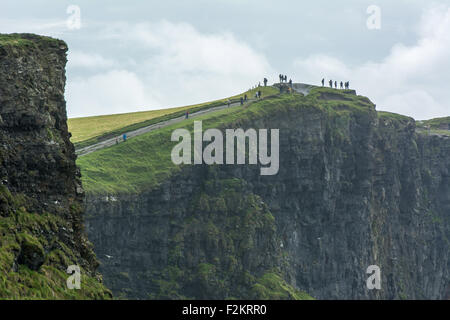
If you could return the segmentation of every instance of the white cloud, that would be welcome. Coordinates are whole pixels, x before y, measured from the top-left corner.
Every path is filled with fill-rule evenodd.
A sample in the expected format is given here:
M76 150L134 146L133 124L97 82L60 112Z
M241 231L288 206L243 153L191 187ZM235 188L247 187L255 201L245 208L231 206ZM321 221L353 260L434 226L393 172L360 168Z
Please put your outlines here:
M0 33L37 33L43 35L52 36L56 37L60 36L66 32L67 28L66 20L60 19L6 19L2 18L0 21Z
M350 66L335 57L324 55L316 55L310 56L305 59L296 59L293 65L299 74L305 75L308 81L318 83L323 76L340 81L350 80L353 85L362 94L366 95L375 101L380 109L401 113L421 119L450 115L450 93L447 88L450 77L450 32L450 6L437 6L425 12L419 26L417 43L412 46L397 44L392 47L390 54L380 62L370 62L357 66Z
M163 67L171 72L195 72L199 73L204 72L220 74L225 76L230 75L252 76L261 74L269 69L269 65L264 56L255 52L250 46L243 42L238 41L231 33L211 34L202 34L190 25L185 23L175 24L165 21L155 24L140 24L135 26L132 31L132 38L138 42L142 42L150 48L159 50L159 53L151 57L148 61L150 67L157 68Z
M110 95L110 91L122 87L113 83L111 75L100 74L83 81L77 78L74 82L69 78L67 90L70 116L75 116L105 113L127 112L145 109L152 109L199 103L236 94L244 91L273 72L265 57L258 53L245 43L237 39L230 33L205 34L200 32L189 24L163 21L156 23L124 24L120 23L109 26L101 31L97 38L118 44L116 49L131 48L133 52L117 60L117 65L130 71L126 76L134 78L131 84L121 81L126 88L132 85L141 89L133 94L141 99L121 97L123 90L117 90L112 93L115 99L106 99L101 97ZM103 66L115 65L114 61L106 59L99 55L74 52L69 55L69 66L97 68ZM120 74L115 73L115 78L118 82Z
M99 74L86 78L77 78L67 83L66 98L68 102L68 109L69 117L75 117L89 115L111 114L125 112L128 110L138 111L147 109L145 106L152 103L152 97L148 95L146 88L138 77L134 73L124 70L113 70L108 72Z
M99 54L92 54L79 51L69 51L68 56L68 67L79 68L110 68L116 65L115 60L105 58Z

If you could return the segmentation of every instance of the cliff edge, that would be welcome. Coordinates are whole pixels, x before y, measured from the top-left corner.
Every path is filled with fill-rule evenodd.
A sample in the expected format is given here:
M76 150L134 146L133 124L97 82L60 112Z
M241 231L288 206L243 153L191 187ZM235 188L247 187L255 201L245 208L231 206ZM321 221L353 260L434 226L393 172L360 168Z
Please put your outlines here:
M94 272L99 265L91 246L83 234L82 216L84 211L83 202L84 193L80 181L80 175L75 163L76 156L67 128L67 119L64 95L67 45L62 41L30 34L0 35L0 299L99 299L111 297L110 292L102 285L100 275ZM70 265L77 265L81 271L81 289L68 289L66 282L70 275L65 272Z

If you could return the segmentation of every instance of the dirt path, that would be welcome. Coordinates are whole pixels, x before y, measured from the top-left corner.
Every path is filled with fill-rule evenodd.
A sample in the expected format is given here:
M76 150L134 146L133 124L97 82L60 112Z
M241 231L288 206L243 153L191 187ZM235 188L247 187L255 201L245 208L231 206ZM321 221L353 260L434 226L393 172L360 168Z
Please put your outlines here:
M179 117L164 121L144 127L126 133L127 140L134 137L141 135L148 132L180 122L184 120L186 116L181 116ZM113 137L89 146L78 149L76 153L79 157L107 147L112 146L116 144L116 139L118 139L119 143L123 142L122 134L119 136ZM189 114L189 118L194 118L206 114L227 108L227 104L219 106ZM230 107L239 105L240 102L230 104ZM255 99L251 99L248 101L252 101Z
M179 117L164 121L144 127L126 133L127 140L131 138L135 137L154 130L168 126L172 124L178 123L184 120L186 116L181 116ZM76 150L76 154L80 157L98 150L115 145L117 139L120 144L123 140L122 135L113 137L86 147L81 148ZM196 112L189 115L189 118L194 118L206 114L227 108L228 107L226 104L220 106ZM314 86L305 84L297 83L293 83L293 89L298 92L307 95ZM239 105L240 102L230 104L230 107ZM250 102L255 101L255 99L249 99L246 105Z

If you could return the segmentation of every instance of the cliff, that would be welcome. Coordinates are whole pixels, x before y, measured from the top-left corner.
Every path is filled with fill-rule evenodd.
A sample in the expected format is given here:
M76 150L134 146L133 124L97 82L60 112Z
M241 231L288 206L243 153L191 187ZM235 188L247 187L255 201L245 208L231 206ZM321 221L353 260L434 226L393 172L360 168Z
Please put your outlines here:
M79 159L87 192L87 231L102 264L101 269L105 282L117 295L136 298L280 298L306 298L305 292L319 299L445 299L449 293L450 278L450 172L450 138L443 136L416 132L414 119L399 115L378 112L369 100L350 91L315 89L308 96L284 94L255 104L246 109L240 108L202 119L204 126L221 128L280 128L280 169L276 176L260 176L259 165L202 165L177 167L170 163L170 133L175 127L146 135L122 144ZM366 268L376 264L381 270L381 290L368 290L366 286ZM192 122L186 122L185 126L192 130Z
M102 285L100 275L94 272L98 265L92 246L83 234L82 216L84 211L83 202L84 192L81 186L79 171L75 164L76 157L67 128L66 106L64 98L65 72L67 45L62 41L29 34L0 35L0 261L0 299L30 299L107 298L112 294ZM68 290L66 283L68 276L65 271L70 265L78 265L81 269L81 290Z

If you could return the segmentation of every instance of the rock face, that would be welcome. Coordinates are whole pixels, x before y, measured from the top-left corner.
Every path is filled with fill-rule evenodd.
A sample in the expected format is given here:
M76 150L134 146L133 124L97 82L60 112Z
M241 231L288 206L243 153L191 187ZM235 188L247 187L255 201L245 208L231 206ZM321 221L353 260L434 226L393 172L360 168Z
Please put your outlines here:
M275 270L290 285L320 299L445 299L450 285L450 138L416 134L414 119L397 115L378 113L367 98L360 97L361 104L351 111L345 111L346 94L337 100L329 95L320 97L320 104L333 103L333 109L286 106L257 120L239 122L242 128L280 128L280 170L276 176L259 176L259 166L189 166L154 190L135 195L87 196L87 231L102 263L101 270L107 285L118 295L141 298L230 298L260 298L258 278L268 270ZM366 288L367 268L375 264L381 269L381 290L370 290Z
M79 179L76 179L75 155L67 128L67 120L64 96L66 55L67 47L64 42L31 35L20 35L15 40L11 37L13 44L0 46L0 105L1 159L0 176L7 180L4 184L13 192L22 192L28 195L33 203L29 206L35 211L51 210L55 211L67 209L69 201L82 200L82 195L75 192Z
M63 41L29 34L16 34L12 35L0 35L0 237L0 267L3 282L0 286L0 298L46 298L66 298L75 296L66 291L64 276L57 280L50 278L64 275L69 264L79 264L88 280L95 276L95 269L98 263L90 245L83 234L82 216L83 212L83 193L75 161L76 157L67 128L67 120L64 96L66 56L67 46ZM88 292L93 297L101 297L107 290L98 284L98 291L86 289L79 297ZM17 283L32 283L25 280L29 278L35 281L42 277L41 285L36 288L23 286ZM36 272L30 274L27 269Z

